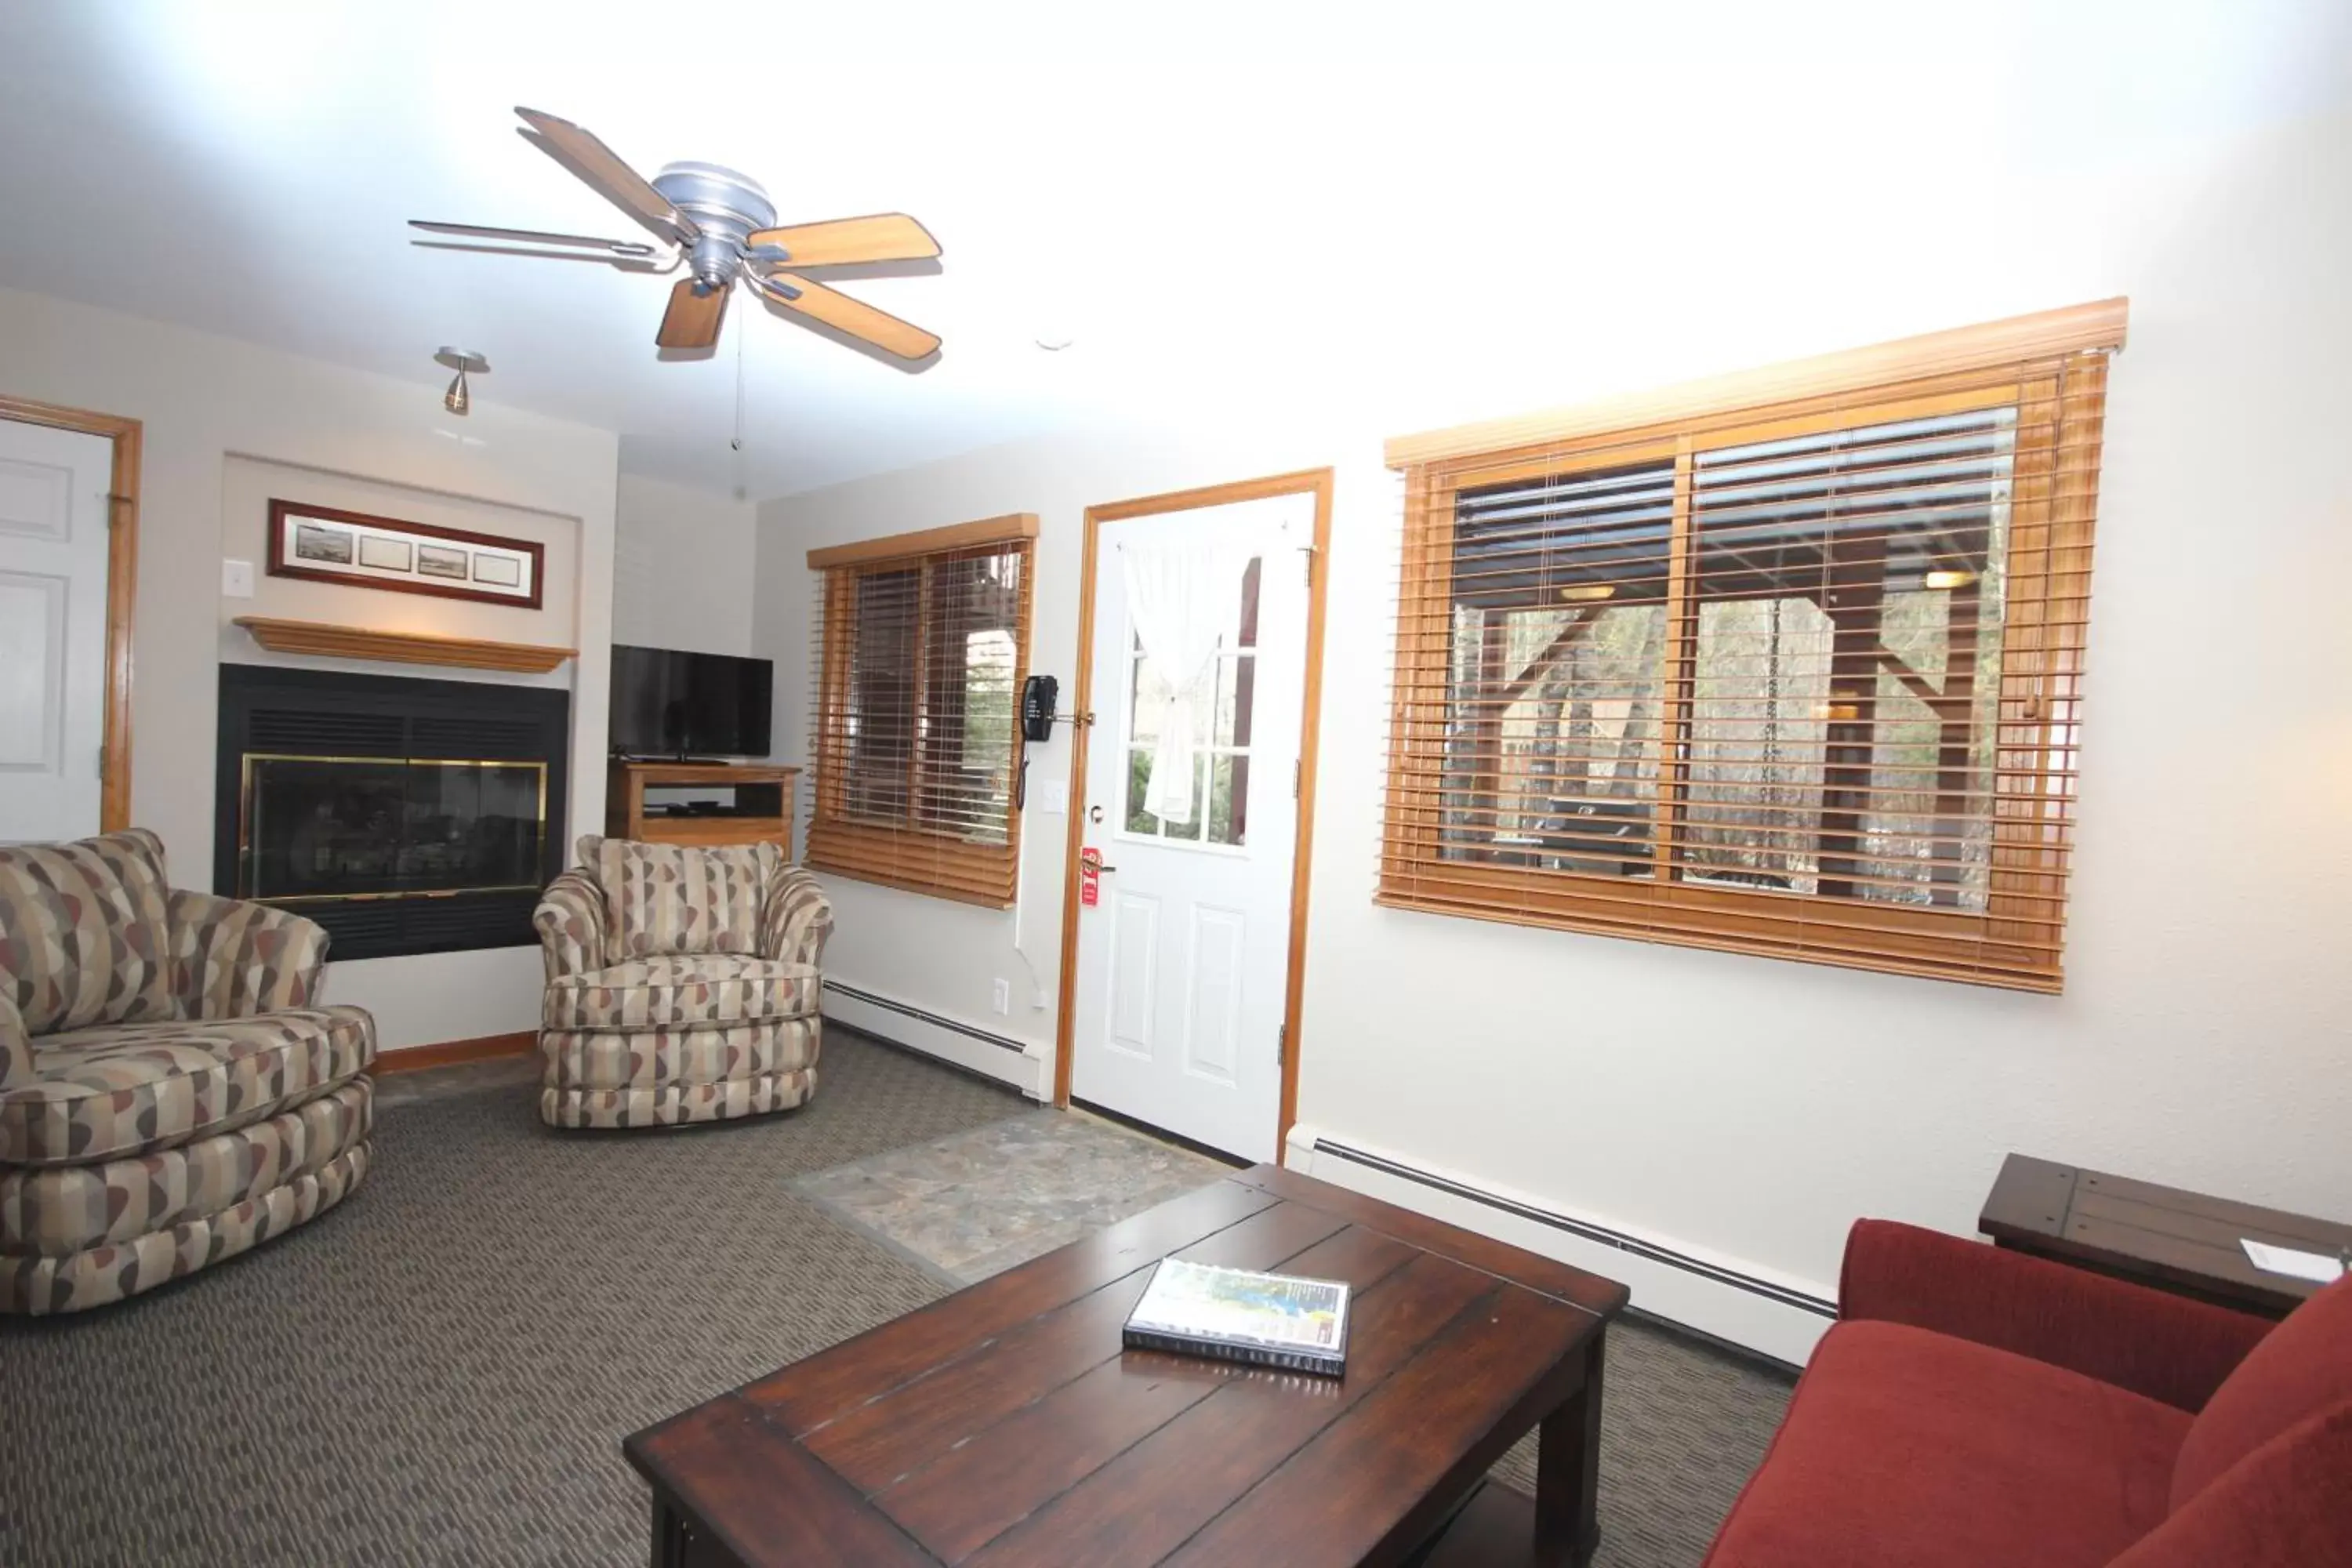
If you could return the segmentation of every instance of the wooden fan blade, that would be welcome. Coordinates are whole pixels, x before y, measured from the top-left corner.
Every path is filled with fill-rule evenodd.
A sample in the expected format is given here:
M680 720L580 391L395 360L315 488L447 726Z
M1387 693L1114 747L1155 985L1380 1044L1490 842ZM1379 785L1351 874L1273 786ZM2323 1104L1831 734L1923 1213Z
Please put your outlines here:
M594 135L571 121L519 105L515 110L537 134L540 145L601 195L662 237L682 245L698 237L699 229Z
M683 278L675 287L656 336L657 347L667 349L695 349L710 347L718 342L730 289L724 287L698 294L696 281Z
M758 279L764 298L774 307L803 315L908 361L921 360L940 347L938 336L859 300L795 275L780 273Z
M654 247L639 242L619 241L586 237L439 221L408 220L411 226L428 232L539 246L573 247L605 252L617 257L649 258L656 254Z
M755 231L747 237L747 247L781 246L791 267L803 268L880 261L929 258L941 254L937 241L917 220L904 214L883 214Z

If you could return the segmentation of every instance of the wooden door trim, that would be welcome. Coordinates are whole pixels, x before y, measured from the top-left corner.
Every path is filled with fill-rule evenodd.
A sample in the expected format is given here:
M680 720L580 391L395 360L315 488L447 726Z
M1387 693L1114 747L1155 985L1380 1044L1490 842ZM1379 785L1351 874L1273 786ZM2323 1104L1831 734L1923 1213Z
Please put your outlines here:
M131 826L132 630L135 595L143 426L141 420L0 395L0 418L103 437L112 443L110 504L100 831L114 832Z
M1335 470L1327 467L1123 500L1085 510L1077 663L1073 697L1069 823L1066 853L1054 1099L1057 1106L1069 1106L1073 1076L1078 921L1078 862L1085 829L1086 772L1090 746L1096 580L1100 528L1104 523L1292 494L1315 497L1313 548L1310 556L1297 799L1276 1160L1277 1164L1296 1115L1298 1067L1303 1043L1303 992L1319 735L1323 652Z

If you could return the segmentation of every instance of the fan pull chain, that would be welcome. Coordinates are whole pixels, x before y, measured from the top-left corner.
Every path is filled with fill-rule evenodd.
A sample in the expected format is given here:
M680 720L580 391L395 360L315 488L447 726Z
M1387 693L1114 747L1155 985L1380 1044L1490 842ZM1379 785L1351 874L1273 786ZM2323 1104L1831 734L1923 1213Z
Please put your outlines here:
M739 329L734 338L737 344L734 428L730 448L739 454L742 451L745 398L744 345L747 333ZM738 463L738 478L740 483L741 464Z

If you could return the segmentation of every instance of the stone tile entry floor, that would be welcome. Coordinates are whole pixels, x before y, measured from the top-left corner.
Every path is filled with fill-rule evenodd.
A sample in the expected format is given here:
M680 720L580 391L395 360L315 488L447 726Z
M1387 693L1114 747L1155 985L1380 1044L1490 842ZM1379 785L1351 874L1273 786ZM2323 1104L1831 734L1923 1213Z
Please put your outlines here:
M951 1286L970 1285L1220 1178L1229 1168L1217 1161L1079 1112L1040 1108L982 1127L794 1179L789 1189L831 1216Z

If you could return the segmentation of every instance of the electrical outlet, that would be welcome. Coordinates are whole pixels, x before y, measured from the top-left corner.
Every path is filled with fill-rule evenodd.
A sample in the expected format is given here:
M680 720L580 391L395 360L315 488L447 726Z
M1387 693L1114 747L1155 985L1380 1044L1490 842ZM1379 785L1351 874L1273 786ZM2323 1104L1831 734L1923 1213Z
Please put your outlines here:
M222 563L221 593L224 597L247 599L254 597L255 588L253 565L249 561L225 559Z
M1009 1015L1010 1000L1010 982L1003 978L996 978L992 984L992 1011L999 1016Z

